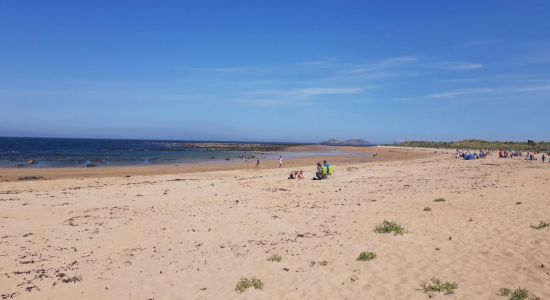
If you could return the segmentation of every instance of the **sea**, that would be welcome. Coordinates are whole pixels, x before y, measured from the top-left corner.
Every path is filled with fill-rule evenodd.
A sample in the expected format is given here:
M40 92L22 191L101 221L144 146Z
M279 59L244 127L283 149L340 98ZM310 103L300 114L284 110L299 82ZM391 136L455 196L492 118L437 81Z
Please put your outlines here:
M264 152L242 151L222 151L189 146L190 144L205 143L220 143L215 141L143 140L111 139L40 138L0 137L0 167L9 168L15 167L34 168L123 166L168 164L201 163L242 162L242 158L267 160L276 159L282 156L286 159L321 155L328 156L343 154L339 151L319 152L296 152L274 151ZM239 142L220 142L222 143L263 144L273 145L279 143Z

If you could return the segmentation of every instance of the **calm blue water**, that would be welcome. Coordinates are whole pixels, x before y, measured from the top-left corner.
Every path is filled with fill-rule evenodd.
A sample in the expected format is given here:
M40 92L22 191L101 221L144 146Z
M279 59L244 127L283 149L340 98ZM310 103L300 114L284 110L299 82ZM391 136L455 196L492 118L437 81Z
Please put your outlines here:
M10 138L0 137L0 167L25 167L29 168L52 167L118 166L157 164L172 164L196 162L225 162L227 157L234 161L239 161L242 156L258 156L262 159L275 159L282 155L286 158L300 157L318 155L318 153L290 153L278 152L256 153L237 151L211 151L206 149L182 147L187 143L198 143L193 141L126 140L86 139L29 138ZM336 155L340 153L335 151L324 155ZM31 165L28 161L34 161Z

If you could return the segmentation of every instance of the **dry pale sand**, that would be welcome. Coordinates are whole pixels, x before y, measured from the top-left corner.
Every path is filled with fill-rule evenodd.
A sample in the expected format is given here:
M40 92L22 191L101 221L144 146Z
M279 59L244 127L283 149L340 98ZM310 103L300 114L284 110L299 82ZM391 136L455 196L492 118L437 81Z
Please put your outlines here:
M501 287L525 287L544 299L550 299L550 228L532 229L540 221L550 222L550 165L517 159L501 160L494 157L473 161L454 160L453 155L440 153L423 158L365 163L336 163L336 178L322 181L285 179L292 168L209 172L184 174L0 182L0 292L2 298L27 299L405 299L427 299L430 295L419 290L421 284L433 277L458 283L455 295L430 294L435 299L506 299L495 295ZM384 220L396 221L407 228L405 235L378 234L372 230ZM262 290L250 289L242 293L235 292L235 286L241 277L259 277L265 283ZM378 256L368 263L355 260L361 251L374 251ZM266 261L273 253L282 256L282 262ZM314 171L311 167L306 174L310 178ZM442 196L446 202L433 202Z

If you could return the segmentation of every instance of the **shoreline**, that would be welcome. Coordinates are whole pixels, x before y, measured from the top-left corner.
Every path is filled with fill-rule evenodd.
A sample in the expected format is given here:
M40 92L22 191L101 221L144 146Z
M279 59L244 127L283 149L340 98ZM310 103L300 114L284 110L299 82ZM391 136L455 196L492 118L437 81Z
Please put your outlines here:
M36 180L68 179L98 177L121 177L151 175L158 175L181 174L231 170L248 170L255 169L256 160L251 160L247 162L206 162L170 164L124 166L105 166L89 168L75 167L49 168L0 168L0 182L6 182ZM301 168L314 169L316 162L326 159L335 164L344 164L411 159L425 157L434 152L423 149L412 150L408 149L390 149L376 146L370 147L304 145L288 147L286 151L290 153L319 151L320 152L339 151L347 154L341 155L314 156L309 157L285 159L283 168ZM277 158L269 160L260 160L260 169L273 169L278 168ZM376 151L376 157L365 155Z

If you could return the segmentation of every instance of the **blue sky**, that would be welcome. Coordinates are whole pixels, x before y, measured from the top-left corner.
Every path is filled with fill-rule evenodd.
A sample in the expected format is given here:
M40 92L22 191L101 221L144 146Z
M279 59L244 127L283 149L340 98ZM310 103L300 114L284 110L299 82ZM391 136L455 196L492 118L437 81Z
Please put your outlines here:
M550 140L550 1L335 1L32 1L0 0L0 136L34 136L275 141L314 142L330 138L363 138L376 143L406 140L453 140L471 138L498 140Z

